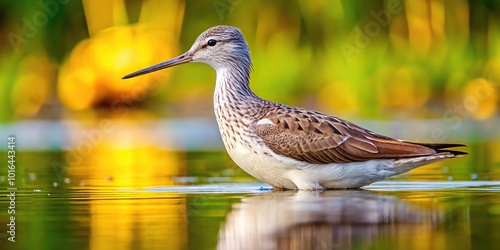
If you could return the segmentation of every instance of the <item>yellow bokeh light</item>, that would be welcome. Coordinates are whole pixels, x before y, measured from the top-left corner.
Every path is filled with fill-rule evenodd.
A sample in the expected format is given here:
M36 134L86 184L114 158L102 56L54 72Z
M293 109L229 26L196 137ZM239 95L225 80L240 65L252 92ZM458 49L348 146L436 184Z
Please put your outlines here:
M135 101L134 91L139 88L146 92L159 85L155 77L147 77L124 80L120 79L126 74L164 60L168 54L175 54L177 42L167 40L166 31L160 31L140 25L133 26L114 27L100 31L92 38L80 42L72 52L69 58L63 65L59 75L58 95L65 106L71 109L78 110L88 109L102 102L112 103L116 101ZM168 47L164 44L175 44ZM162 76L162 81L166 78Z
M395 70L389 67L385 70L380 71L381 74L377 77L378 81L377 87L379 100L382 107L389 108L414 108L423 105L428 99L430 95L430 85L422 72L412 68L402 68Z
M144 95L160 86L159 81L164 82L166 73L157 73L144 77L124 80L120 79L125 75L137 70L165 60L179 53L178 48L178 42L184 10L184 3L180 1L145 1L142 6L138 24L127 25L128 19L124 1L116 0L104 4L94 1L88 0L83 2L89 30L90 38L80 41L63 64L59 75L58 88L58 95L63 104L68 108L75 110L83 110L90 109L101 104L126 103L133 103L143 101Z
M55 72L56 66L45 54L32 54L24 58L19 65L19 76L14 83L11 94L12 98L11 102L16 115L27 116L32 116L36 114L49 98L52 87L55 81Z
M462 93L462 100L463 106L468 113L475 119L486 119L492 116L497 112L498 106L498 90L491 81L484 78L477 78L467 82L464 87Z
M360 104L359 104L357 95L356 90L353 85L346 82L341 81L337 81L326 84L319 92L318 101L324 106L333 109L335 112L351 114L350 115L358 113ZM333 95L336 98L332 98Z
M86 184L92 186L105 186L125 188L130 187L136 188L173 185L172 176L183 176L186 172L182 153L159 148L155 144L155 136L142 128L138 122L124 122L119 119L107 119L103 121L97 120L74 125L69 136L69 145L71 150L67 152L66 161L71 174L72 178L85 180Z

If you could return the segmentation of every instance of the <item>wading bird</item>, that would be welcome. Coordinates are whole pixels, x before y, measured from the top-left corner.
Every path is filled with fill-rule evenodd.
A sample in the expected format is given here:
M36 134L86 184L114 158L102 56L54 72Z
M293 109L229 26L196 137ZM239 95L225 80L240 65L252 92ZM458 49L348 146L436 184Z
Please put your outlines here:
M250 175L279 189L335 189L358 188L394 175L400 174L420 166L448 158L452 158L467 153L445 149L464 145L458 144L432 143L417 143L400 140L378 134L339 118L315 111L283 105L262 99L252 92L249 85L251 69L251 59L248 45L239 29L231 26L215 26L200 34L190 49L185 53L172 59L124 76L124 79L134 77L188 62L199 62L207 64L216 70L216 83L214 97L214 107L216 118L226 150L234 162Z

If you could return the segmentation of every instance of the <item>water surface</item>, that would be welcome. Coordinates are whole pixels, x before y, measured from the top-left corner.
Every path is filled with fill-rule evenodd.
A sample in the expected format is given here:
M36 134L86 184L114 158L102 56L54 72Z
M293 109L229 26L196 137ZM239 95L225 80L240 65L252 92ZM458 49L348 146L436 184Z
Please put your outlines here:
M0 130L13 132L18 138L16 157L15 243L8 241L7 225L10 221L8 180L6 168L0 175L0 224L0 249L494 249L500 241L500 179L499 156L500 142L494 126L480 125L486 129L473 130L479 125L465 122L466 132L450 135L450 141L464 141L470 155L422 167L383 182L376 183L359 190L313 191L273 191L267 184L259 183L236 166L222 149L216 128L201 121L120 122L111 120L114 126L110 131L100 128L97 122L55 122L27 123ZM404 138L418 137L424 138L432 132L421 128L412 134L394 130ZM7 160L7 153L2 151L0 157ZM198 131L192 135L183 129ZM34 129L45 133L33 133Z

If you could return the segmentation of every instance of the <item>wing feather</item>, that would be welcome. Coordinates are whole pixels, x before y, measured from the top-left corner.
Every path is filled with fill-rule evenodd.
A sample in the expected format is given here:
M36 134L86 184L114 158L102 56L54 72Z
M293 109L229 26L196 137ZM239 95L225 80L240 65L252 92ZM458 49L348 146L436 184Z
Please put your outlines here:
M298 160L318 164L344 163L376 159L412 157L435 154L439 144L427 144L421 145L416 143L406 142L377 134L346 121L317 112L307 111L299 109L282 109L269 112L260 119L269 119L270 123L256 123L253 127L256 133L268 147L276 153ZM426 145L436 146L431 147Z

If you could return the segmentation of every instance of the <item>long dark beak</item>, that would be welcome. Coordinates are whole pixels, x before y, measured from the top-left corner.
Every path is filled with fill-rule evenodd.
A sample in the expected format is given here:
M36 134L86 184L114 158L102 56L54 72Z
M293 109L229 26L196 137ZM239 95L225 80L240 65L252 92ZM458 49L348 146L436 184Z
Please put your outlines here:
M192 56L188 54L188 52L185 53L168 61L167 61L151 66L129 74L123 77L122 78L122 79L126 79L131 78L149 73L163 69L182 64L187 63L192 61Z

